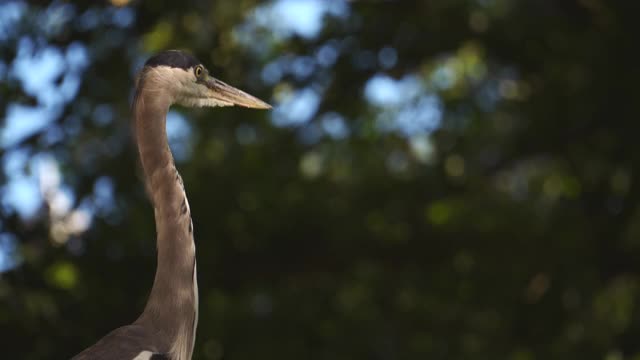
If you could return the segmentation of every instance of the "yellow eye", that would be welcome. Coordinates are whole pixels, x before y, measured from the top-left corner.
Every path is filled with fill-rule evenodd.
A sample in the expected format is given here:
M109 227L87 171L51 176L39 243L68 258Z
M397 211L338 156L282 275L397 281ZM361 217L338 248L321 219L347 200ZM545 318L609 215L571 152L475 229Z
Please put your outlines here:
M197 78L200 78L203 74L203 67L200 65L198 65L195 69L195 74Z

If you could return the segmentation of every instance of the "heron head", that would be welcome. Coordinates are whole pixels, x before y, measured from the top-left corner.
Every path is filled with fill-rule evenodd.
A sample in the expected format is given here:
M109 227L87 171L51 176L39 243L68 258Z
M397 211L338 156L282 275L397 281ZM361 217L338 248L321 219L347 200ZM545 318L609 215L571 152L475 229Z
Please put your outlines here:
M149 59L146 63L137 84L138 90L152 93L157 92L156 96L167 96L169 102L185 106L193 107L240 106L261 109L269 109L271 106L255 97L225 83L213 77L204 65L193 56L187 53L176 50L169 50L157 54Z

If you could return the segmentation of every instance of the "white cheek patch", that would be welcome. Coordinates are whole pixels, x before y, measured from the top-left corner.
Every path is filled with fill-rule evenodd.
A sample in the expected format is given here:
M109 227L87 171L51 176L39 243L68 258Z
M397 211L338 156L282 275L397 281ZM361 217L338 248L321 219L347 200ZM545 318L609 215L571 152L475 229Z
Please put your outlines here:
M193 88L196 78L191 69L184 70L179 68L174 68L166 66L158 66L149 69L145 77L145 91L150 92L161 91L170 93L174 101L178 99L180 94L184 92L185 90Z

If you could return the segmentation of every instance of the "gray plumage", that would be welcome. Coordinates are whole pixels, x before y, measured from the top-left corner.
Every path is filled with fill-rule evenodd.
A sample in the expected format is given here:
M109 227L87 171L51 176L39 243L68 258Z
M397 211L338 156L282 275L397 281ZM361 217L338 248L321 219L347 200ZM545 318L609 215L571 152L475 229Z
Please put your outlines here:
M166 134L166 115L171 105L175 103L187 106L228 106L237 105L254 108L267 109L269 105L210 76L207 70L192 56L179 51L165 51L151 58L147 61L137 80L133 108L134 131L147 190L154 209L157 238L157 269L152 289L144 311L134 323L114 330L92 346L75 356L72 360L139 360L154 359L189 360L192 356L197 325L198 297L195 251L189 205L182 181L175 167Z

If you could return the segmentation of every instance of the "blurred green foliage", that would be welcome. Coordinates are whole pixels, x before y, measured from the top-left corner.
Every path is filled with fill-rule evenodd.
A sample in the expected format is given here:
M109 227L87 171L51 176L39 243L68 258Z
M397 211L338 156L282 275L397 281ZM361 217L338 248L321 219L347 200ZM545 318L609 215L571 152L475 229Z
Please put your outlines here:
M47 205L27 219L4 201L0 207L0 233L17 239L16 265L0 275L0 326L3 357L10 359L67 359L114 328L133 321L144 306L155 268L153 215L137 175L135 153L129 137L129 96L136 72L149 54L165 48L190 49L221 79L277 105L272 113L237 109L176 109L192 128L178 144L185 150L178 162L190 198L198 251L200 318L194 359L607 359L640 359L640 302L638 288L640 265L640 152L638 112L639 89L638 2L591 0L326 1L323 19L318 33L286 31L273 8L295 11L296 1L265 2L245 1L112 1L123 8L91 1L21 3L23 16L0 27L0 126L14 103L32 107L41 102L11 68L19 59L20 42L31 38L31 57L50 46L62 52L79 45L86 49L87 67L79 70L80 89L56 111L50 125L1 148L0 198L8 196L7 158L18 150L33 158L46 153L60 168L62 185L73 192L73 210L92 203L93 220L87 232L65 233ZM107 206L99 207L99 182L113 184ZM298 98L307 98L301 109L290 106Z

